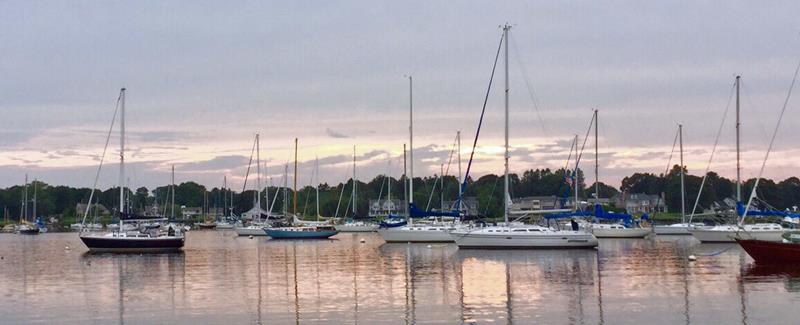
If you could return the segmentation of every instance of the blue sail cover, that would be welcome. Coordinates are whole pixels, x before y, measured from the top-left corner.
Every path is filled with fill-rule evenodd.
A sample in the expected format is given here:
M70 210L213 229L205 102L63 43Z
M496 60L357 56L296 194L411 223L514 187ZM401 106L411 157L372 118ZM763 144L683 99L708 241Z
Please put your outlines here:
M747 210L747 216L752 217L769 217L771 216L796 218L800 217L800 213L790 212L775 210ZM745 211L744 206L742 202L737 202L736 206L737 214L740 217L744 215Z
M457 210L449 211L425 211L418 208L414 203L409 203L409 216L412 218L432 217L436 217L447 216L457 218L459 217L459 213Z
M580 211L557 213L546 214L543 216L547 219L561 219L577 217L594 217L598 219L604 219L623 220L626 224L630 222L633 218L630 214L622 213L606 212L600 204L596 204L593 211ZM647 219L644 216L643 219Z

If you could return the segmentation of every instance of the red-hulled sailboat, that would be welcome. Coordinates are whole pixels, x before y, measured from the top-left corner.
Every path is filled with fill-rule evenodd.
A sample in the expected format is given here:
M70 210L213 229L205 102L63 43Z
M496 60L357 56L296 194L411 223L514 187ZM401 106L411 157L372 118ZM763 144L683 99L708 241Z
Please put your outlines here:
M759 264L765 264L800 263L800 243L792 241L786 242L773 242L761 240L749 239L736 239L740 246Z

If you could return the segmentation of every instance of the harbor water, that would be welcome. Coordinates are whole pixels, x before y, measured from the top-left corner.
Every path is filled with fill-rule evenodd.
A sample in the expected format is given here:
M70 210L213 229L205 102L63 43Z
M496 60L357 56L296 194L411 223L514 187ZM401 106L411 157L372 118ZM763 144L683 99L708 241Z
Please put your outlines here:
M598 249L570 250L460 250L453 244L387 244L375 233L340 233L331 240L293 241L238 237L231 231L189 231L184 251L172 254L89 254L75 233L49 233L36 236L0 234L0 322L6 324L35 323L60 324L299 324L463 324L786 324L800 320L800 267L759 267L735 244L701 244L689 236L649 237L645 239L601 239ZM697 261L689 261L688 255L697 255Z

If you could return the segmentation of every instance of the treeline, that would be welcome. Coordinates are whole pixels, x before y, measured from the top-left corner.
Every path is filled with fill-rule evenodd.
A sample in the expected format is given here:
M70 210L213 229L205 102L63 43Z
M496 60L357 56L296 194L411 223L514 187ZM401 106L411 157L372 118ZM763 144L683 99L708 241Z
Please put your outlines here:
M570 174L563 169L536 169L526 171L521 174L511 174L510 191L512 197L547 196L572 197L574 193L566 176ZM84 213L76 210L76 203L88 203L91 189L54 186L40 182L28 186L28 198L33 199L33 186L37 187L37 208L39 216L72 216ZM663 195L670 211L680 211L680 168L676 165L668 174L636 173L623 179L620 190L629 193L642 193ZM475 180L468 178L464 196L478 198L479 214L493 216L502 215L503 175L488 174ZM453 201L458 195L458 182L455 176L446 176L442 179L434 176L414 179L414 202L421 208L441 208L441 196L447 201ZM231 206L231 195L219 188L211 188L189 181L175 186L175 212L180 211L180 206L201 207L206 203L209 208ZM391 182L392 199L404 199L405 178L390 178L380 175L367 182L358 181L356 210L360 216L365 216L369 210L369 200L388 197L387 182ZM791 208L800 202L800 178L791 177L777 183L768 179L762 179L758 189L758 198L778 209ZM335 185L321 184L319 188L320 214L325 217L350 215L352 210L350 206L352 181ZM138 212L143 212L146 207L156 204L163 208L170 200L169 186L161 186L154 189L143 187L127 190L128 206ZM700 208L709 207L712 203L735 195L735 183L711 171L707 176L704 192L700 199ZM0 206L8 211L10 219L17 220L21 214L22 199L25 188L19 185L0 190ZM288 200L284 206L283 188L269 187L270 203L265 200L265 190L260 192L263 209L268 210L272 206L275 212L282 211L285 205L290 213L293 209L293 190L288 190ZM300 214L312 216L316 214L316 192L313 186L306 186L298 190L297 206ZM233 209L237 215L254 207L256 190L232 193ZM95 201L114 211L119 205L119 187L115 187L95 192ZM702 178L687 173L685 177L687 210L694 203ZM583 199L593 197L594 183L586 186L582 170L578 170L577 175L579 196ZM615 187L600 183L600 197L609 198L620 192ZM748 197L755 180L750 178L743 185L743 197Z

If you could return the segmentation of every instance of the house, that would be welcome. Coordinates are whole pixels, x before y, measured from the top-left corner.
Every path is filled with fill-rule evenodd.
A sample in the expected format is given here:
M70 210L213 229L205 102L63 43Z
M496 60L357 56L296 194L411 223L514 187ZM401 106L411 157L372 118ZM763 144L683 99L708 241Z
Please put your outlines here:
M376 200L378 199L370 199L369 202L369 209L368 216L372 218L381 218L386 217L390 215L405 215L406 211L406 205L405 200L393 199L392 200L384 199Z
M624 208L629 214L642 213L667 212L665 200L658 195L642 193L623 193L615 196L612 200L615 205L619 208Z

